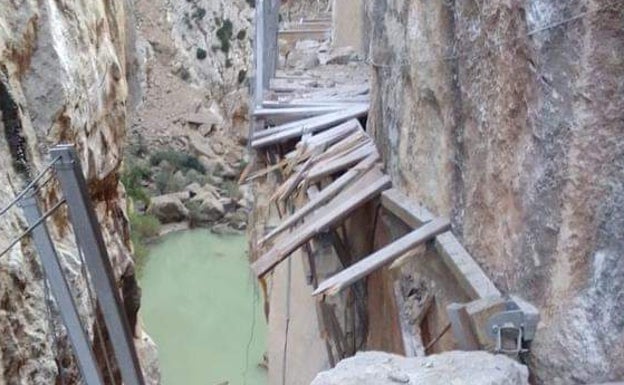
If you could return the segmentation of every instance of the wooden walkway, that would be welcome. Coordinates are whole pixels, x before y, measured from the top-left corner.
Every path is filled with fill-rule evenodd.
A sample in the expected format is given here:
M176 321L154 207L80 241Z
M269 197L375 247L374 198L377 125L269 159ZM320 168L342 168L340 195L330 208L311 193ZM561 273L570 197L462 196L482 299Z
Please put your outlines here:
M312 73L291 74L280 71L273 75L268 84L256 83L264 91L256 92L254 113L254 129L250 136L250 146L255 152L256 162L249 165L242 179L258 181L271 175L280 181L270 195L269 202L279 213L281 223L269 228L256 242L252 270L259 279L266 278L281 262L286 260L299 248L307 255L309 282L318 301L317 311L320 329L326 331L328 354L332 361L348 355L347 343L332 308L325 300L348 288L355 297L361 296L353 285L379 270L410 257L417 247L428 242L434 246L440 259L448 268L467 299L487 302L479 308L482 313L499 305L501 294L453 234L449 219L437 217L393 187L391 179L384 173L381 157L374 142L365 129L369 108L369 86L365 84L341 84L330 87L311 86L316 79ZM371 203L383 208L412 230L364 257L353 260L344 224L359 209ZM318 256L313 246L329 236L333 240L331 244L344 269L319 282L315 267ZM327 20L312 20L280 31L278 36L292 43L300 39L324 40L330 32ZM406 355L420 354L413 320L398 315ZM479 338L467 332L472 331L465 318L445 328L433 343L452 327L461 344L474 344ZM376 223L362 223L360 231L375 230ZM462 305L455 314L461 314L467 311Z

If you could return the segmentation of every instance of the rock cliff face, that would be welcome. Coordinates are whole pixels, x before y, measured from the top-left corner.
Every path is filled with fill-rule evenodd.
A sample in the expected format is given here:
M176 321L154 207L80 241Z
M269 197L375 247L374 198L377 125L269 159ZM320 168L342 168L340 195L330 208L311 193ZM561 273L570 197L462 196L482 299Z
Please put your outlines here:
M624 297L624 235L624 85L624 11L621 2L602 0L449 1L383 0L367 2L367 11L372 27L370 59L373 63L373 97L369 128L375 135L395 184L438 214L451 216L455 232L502 291L521 294L540 307L543 321L533 346L532 364L538 383L567 384L615 380L624 377Z
M124 193L117 180L125 132L128 106L134 103L128 90L137 90L131 2L95 0L86 2L72 0L60 1L0 1L0 126L3 134L0 139L0 206L6 205L24 185L27 179L43 167L48 148L59 143L75 143L79 152L90 191L100 220L117 280L132 262L130 257ZM0 258L0 384L56 384L60 371L66 372L70 383L75 383L77 370L59 320L52 331L45 305L42 275L37 255L26 239ZM51 233L58 246L83 319L92 335L94 318L89 303L72 232L68 230L66 213L62 212L49 221ZM19 209L14 209L0 221L0 243L3 247L26 228ZM151 383L157 383L154 348L147 336L138 342ZM58 187L51 183L40 193L48 208L60 197ZM54 345L53 334L59 336L59 345Z

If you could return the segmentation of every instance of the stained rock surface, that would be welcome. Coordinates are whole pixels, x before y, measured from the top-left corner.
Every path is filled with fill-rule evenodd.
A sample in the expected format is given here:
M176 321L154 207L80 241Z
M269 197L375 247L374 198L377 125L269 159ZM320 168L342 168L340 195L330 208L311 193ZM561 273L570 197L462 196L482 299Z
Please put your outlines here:
M371 351L359 353L354 357L343 360L333 369L319 374L310 385L395 385L399 384L456 385L528 385L528 369L507 357L502 355L494 355L484 352L462 352L456 351L424 357L414 357L408 358L392 354Z
M451 216L454 233L502 291L520 294L539 307L543 319L535 339L531 365L540 384L581 384L624 379L624 296L624 232L624 137L621 130L624 119L624 4L620 1L553 0L428 2L379 0L369 1L366 8L371 26L372 102L368 128L374 135L395 186L439 215Z
M0 207L4 207L47 162L48 148L59 143L74 143L77 148L117 281L132 262L126 212L125 193L118 180L129 106L134 104L138 83L132 1L44 1L0 1L0 171ZM39 258L29 239L25 239L0 258L0 384L59 384L61 372L67 384L79 382L78 370L62 324L55 312L50 316L45 302L43 279ZM90 336L94 335L94 315L87 293L73 234L65 211L61 210L47 222L74 294L80 315ZM0 219L0 249L26 229L19 208L15 208ZM138 341L149 385L159 383L155 346L147 336ZM58 186L52 181L39 192L44 212L61 197ZM103 360L103 350L96 344L94 349L98 360Z

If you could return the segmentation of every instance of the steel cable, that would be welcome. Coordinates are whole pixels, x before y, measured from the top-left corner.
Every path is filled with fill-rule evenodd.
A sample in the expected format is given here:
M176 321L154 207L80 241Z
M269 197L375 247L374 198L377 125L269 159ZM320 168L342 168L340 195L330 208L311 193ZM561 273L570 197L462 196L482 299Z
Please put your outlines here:
M58 156L45 166L33 180L18 194L16 196L7 206L0 210L0 217L2 216L10 209L22 199L31 189L37 185L37 184L43 177L54 165L62 157Z
M33 230L41 224L66 202L64 198L57 202L54 206L43 214L33 225L29 227L17 237L4 249L0 253L0 258L9 251L19 242L26 236L30 234Z

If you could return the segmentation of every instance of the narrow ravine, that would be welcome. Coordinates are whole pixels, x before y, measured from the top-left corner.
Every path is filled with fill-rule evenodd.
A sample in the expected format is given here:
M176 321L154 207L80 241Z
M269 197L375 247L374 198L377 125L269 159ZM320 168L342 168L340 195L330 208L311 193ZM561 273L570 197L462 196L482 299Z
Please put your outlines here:
M258 292L249 276L246 252L247 242L244 236L218 236L207 230L195 230L167 235L150 249L149 255L141 275L141 285L143 289L142 317L145 328L158 344L164 385L226 385L241 385L245 384L262 385L267 383L266 371L261 365L266 348L266 325Z

